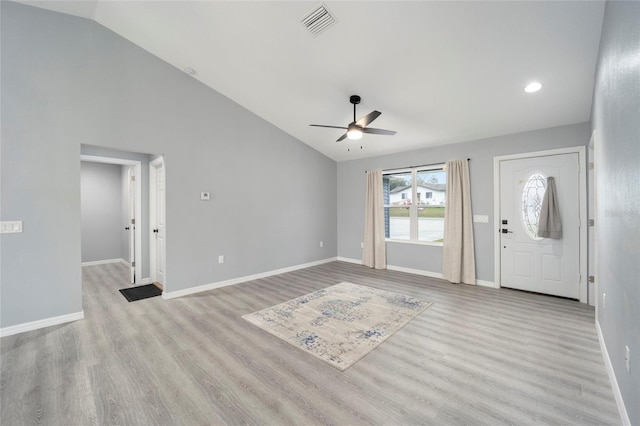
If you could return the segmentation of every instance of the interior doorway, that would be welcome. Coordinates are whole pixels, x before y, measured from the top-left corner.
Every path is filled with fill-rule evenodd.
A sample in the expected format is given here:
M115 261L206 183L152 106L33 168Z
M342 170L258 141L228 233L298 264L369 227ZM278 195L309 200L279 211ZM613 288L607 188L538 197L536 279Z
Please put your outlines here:
M563 149L499 157L494 158L495 224L496 229L495 246L495 269L496 283L500 286L576 299L584 303L588 301L587 275L586 216L586 198L585 151L584 147ZM543 196L546 190L546 180L549 176L555 178L562 228L562 238L541 238L537 236L537 221Z
M90 195L96 204L103 198L107 192L112 193L115 186L120 193L121 199L119 216L116 220L119 226L115 230L113 223L105 224L105 208L97 207L99 213L89 218L91 228L102 229L103 233L95 235L95 241L88 237L86 229L83 230L83 265L105 263L124 260L129 269L130 284L141 283L143 278L142 269L143 265L142 246L142 227L138 225L142 223L142 189L141 185L142 165L140 161L89 155L81 155L80 162L119 166L121 179L120 183L102 183L88 189ZM86 246L95 246L104 245L104 235L112 235L120 237L127 246L127 250L121 250L119 257L113 250L104 254L84 254L91 250ZM87 184L88 176L82 175L83 185ZM87 205L89 201L83 200L83 209L88 209ZM118 214L113 211L111 215ZM90 256L87 261L86 256Z

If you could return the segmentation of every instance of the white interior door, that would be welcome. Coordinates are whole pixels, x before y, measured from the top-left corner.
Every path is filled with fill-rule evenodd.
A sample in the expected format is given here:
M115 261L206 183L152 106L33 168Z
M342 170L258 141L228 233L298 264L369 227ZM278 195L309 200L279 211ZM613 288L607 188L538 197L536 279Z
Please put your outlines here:
M500 161L500 282L500 286L577 299L580 299L580 170L578 153L562 154ZM546 187L546 177L554 177L556 186L563 232L562 239L540 238L536 236L538 215Z
M151 163L151 169L152 191L151 195L153 223L152 236L152 269L153 281L163 285L165 284L166 246L166 241L165 237L166 233L165 210L165 172L162 160Z
M128 261L130 266L130 283L136 283L136 252L135 248L136 244L135 231L136 226L135 221L136 214L135 207L136 194L135 181L135 171L133 166L127 166L128 192L128 214L129 222L127 227L129 240L129 257Z

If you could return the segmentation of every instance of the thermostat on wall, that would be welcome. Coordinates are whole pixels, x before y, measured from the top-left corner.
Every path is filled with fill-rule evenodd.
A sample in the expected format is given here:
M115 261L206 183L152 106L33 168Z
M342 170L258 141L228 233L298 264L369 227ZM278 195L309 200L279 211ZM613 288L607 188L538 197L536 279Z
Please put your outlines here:
M201 192L200 199L204 201L209 201L210 199L210 193L208 192Z

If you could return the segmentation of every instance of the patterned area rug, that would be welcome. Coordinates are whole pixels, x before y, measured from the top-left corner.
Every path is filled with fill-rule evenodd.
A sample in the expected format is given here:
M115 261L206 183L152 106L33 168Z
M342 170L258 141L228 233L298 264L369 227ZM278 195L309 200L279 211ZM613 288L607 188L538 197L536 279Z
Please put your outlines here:
M420 300L400 294L345 282L338 284L242 317L249 322L293 345L325 361L340 370L345 370L367 354L433 303Z

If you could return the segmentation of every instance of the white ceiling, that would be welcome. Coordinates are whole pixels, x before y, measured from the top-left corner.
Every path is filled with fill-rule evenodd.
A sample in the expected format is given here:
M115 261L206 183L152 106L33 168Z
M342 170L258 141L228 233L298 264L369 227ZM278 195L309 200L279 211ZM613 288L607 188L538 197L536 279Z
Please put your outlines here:
M92 1L24 1L29 4L92 19L178 68L191 67L197 71L197 79L329 157L341 161L588 121L590 116L594 75L604 9L604 2L537 1L533 2L331 1L324 2L340 22L317 37L311 37L299 20L320 3L316 1ZM398 131L395 136L366 135L359 141L335 142L342 130L308 127L309 123L345 126L353 119L349 95L361 95L358 118L376 109L384 113L370 126ZM544 85L539 93L527 94L522 89L530 80L538 80Z

